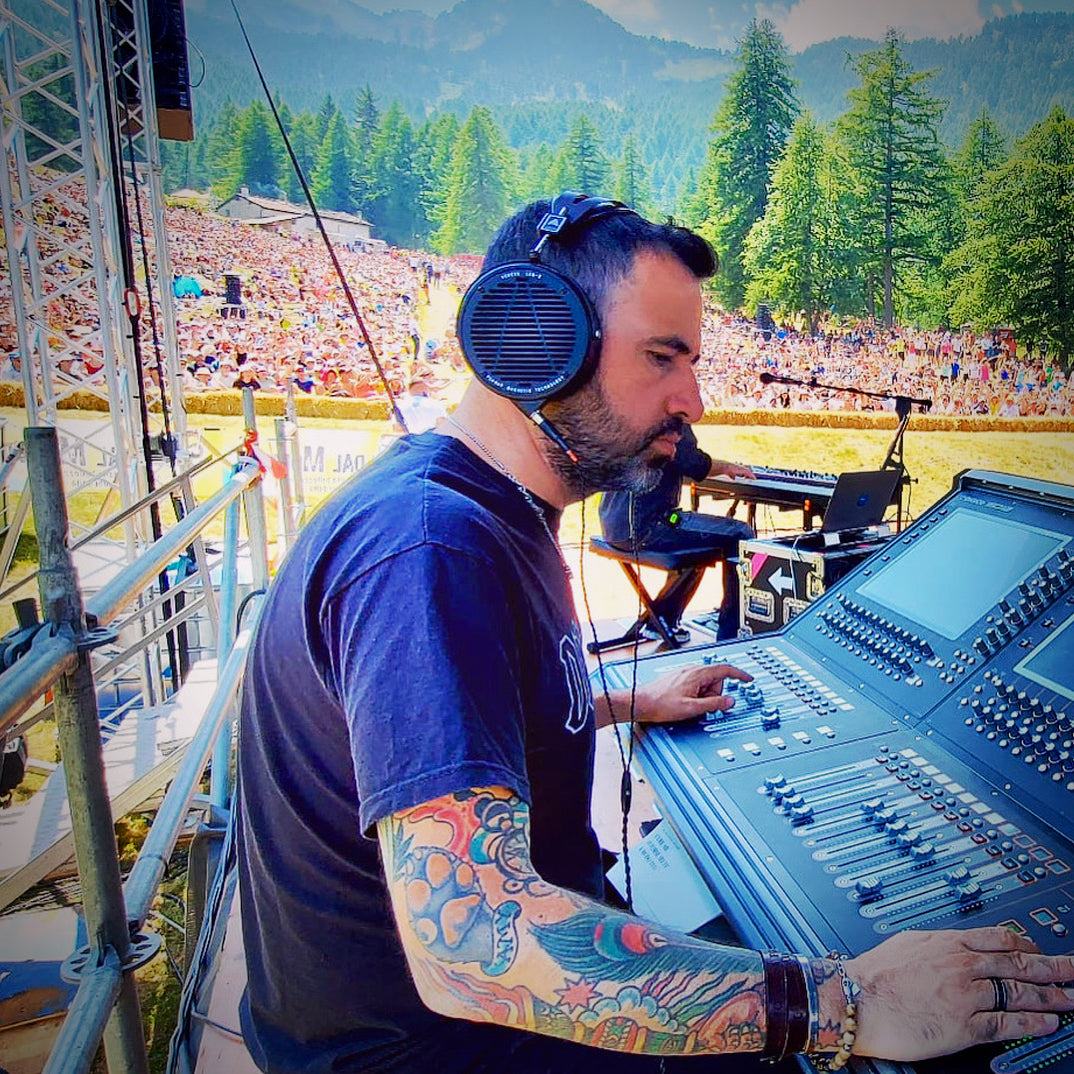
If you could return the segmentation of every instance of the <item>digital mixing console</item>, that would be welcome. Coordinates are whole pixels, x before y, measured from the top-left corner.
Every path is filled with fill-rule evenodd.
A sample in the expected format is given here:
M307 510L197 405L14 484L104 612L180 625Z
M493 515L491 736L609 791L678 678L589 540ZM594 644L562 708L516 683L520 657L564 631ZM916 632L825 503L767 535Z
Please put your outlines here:
M645 657L636 664L640 681L696 661L733 663L755 676L750 684L726 683L737 695L733 710L699 722L647 729L638 754L660 802L743 940L756 946L820 954L834 948L858 954L896 931L1001 924L1029 935L1048 953L1074 950L1074 487L981 471L967 471L930 511L834 585L778 634ZM857 1071L942 1071L948 1074L1074 1073L1074 1023L1050 1037L913 1065L853 1060ZM634 666L629 660L606 668L615 685L628 685Z

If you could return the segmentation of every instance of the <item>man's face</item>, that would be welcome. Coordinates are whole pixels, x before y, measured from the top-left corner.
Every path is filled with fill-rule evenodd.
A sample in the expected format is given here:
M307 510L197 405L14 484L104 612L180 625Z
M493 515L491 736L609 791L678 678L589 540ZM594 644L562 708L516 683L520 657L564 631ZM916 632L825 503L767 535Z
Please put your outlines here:
M545 405L544 412L580 457L576 465L555 449L549 456L558 474L575 493L584 495L600 489L646 490L654 487L664 466L673 456L684 425L698 421L703 411L694 369L700 350L702 296L698 280L673 255L643 252L636 258L632 272L613 289L603 314L603 336L599 366L592 380L572 396Z

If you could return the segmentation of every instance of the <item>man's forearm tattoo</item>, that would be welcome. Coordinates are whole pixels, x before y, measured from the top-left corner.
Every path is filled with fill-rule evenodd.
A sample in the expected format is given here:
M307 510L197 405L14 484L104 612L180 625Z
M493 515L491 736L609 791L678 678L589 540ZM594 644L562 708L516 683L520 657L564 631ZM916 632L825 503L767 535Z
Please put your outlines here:
M391 829L391 880L402 887L412 933L433 959L420 960L413 971L429 987L452 1000L462 1017L516 1026L583 1043L628 1052L663 1054L761 1049L764 1039L763 975L757 953L719 947L676 934L546 884L533 870L528 858L528 807L516 796L492 791L465 792L409 812ZM433 820L441 837L415 846L415 825ZM511 971L526 962L522 985Z

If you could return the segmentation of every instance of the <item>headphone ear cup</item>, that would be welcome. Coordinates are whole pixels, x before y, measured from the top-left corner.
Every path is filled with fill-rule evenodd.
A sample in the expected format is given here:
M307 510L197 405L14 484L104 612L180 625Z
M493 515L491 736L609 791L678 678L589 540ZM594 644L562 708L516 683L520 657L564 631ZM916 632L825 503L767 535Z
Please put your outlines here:
M479 277L465 293L458 315L457 332L462 349L476 377L492 390L519 403L538 406L547 399L570 393L583 385L595 368L600 346L600 323L591 302L567 276L537 262L512 262L495 267Z

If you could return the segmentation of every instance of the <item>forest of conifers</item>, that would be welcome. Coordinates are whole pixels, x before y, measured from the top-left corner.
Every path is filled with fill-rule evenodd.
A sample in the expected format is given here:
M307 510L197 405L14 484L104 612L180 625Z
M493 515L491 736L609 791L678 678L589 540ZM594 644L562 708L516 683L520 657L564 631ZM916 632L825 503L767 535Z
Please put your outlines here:
M632 36L582 2L557 7L596 21L588 29L591 85L567 87L571 59L558 52L529 98L494 77L490 60L470 50L469 65L484 76L451 84L447 47L436 82L426 48L380 42L381 57L402 80L400 94L387 100L372 83L336 83L311 102L311 84L330 82L331 62L318 63L300 91L290 69L272 81L281 118L320 207L362 213L392 245L480 253L496 224L519 203L563 188L616 196L650 214L673 213L711 238L724 263L716 288L723 303L753 309L760 301L810 322L827 313L923 323L1016 324L1024 335L1067 356L1074 337L1074 137L1074 16L1022 16L993 21L977 37L946 42L906 42L891 31L883 43L829 42L792 57L771 24L753 22L734 53L725 55ZM166 187L210 188L221 201L240 189L300 201L301 191L268 106L236 75L220 96L220 72L207 55L204 94L198 90L196 142L166 147ZM509 68L514 35L501 31L495 42L501 70ZM289 62L310 64L303 35L290 35ZM608 33L609 56L592 47L596 32ZM477 14L483 0L466 0L452 11ZM646 83L646 63L666 74ZM699 77L676 80L666 73L689 70ZM218 62L237 73L238 58ZM424 81L429 97L415 107ZM264 52L275 55L271 33Z

